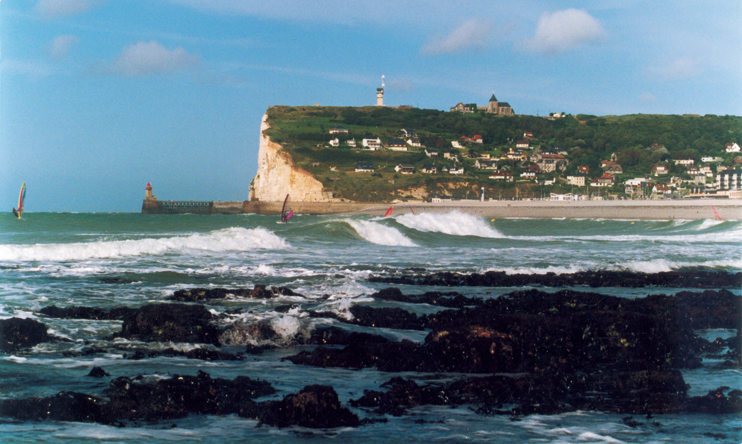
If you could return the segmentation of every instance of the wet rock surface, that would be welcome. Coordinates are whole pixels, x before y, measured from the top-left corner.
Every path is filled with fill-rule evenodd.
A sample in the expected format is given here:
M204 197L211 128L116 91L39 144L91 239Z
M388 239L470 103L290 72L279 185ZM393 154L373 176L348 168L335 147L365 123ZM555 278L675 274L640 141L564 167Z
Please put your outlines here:
M75 319L108 320L122 320L126 317L136 312L137 308L120 307L109 309L103 309L92 307L81 306L75 307L64 307L48 306L39 310L39 313L52 318Z
M0 352L12 352L24 348L32 347L40 343L50 340L52 338L47 333L47 328L44 324L32 319L10 318L11 319L0 320Z
M120 377L112 380L104 398L75 392L63 392L50 397L0 401L0 415L21 420L45 420L91 422L123 426L129 423L150 422L180 418L193 414L212 414L221 415L236 414L242 417L259 420L263 424L280 427L296 425L313 428L328 428L360 425L359 418L340 403L336 392L332 387L317 385L307 386L296 394L287 395L280 401L255 402L255 399L276 393L270 383L242 376L229 380L219 378L213 379L207 373L200 371L194 376L175 375L171 378L155 380L151 379ZM107 376L104 370L98 368L99 377Z
M183 302L197 302L208 301L214 299L224 299L229 297L262 299L268 299L283 296L302 296L285 287L272 287L268 290L265 285L255 285L253 289L244 289L238 288L234 289L218 288L209 289L205 288L198 288L178 290L168 299Z
M165 341L199 343L218 344L219 330L212 321L212 315L207 309L200 305L172 304L150 304L142 307L124 318L121 331L117 336L129 339L137 339L145 341Z
M673 288L742 288L742 272L733 273L718 271L704 271L688 270L651 273L644 273L624 271L598 270L559 274L552 273L540 274L508 274L503 271L489 271L483 274L463 274L448 272L424 274L419 273L388 277L384 276L373 276L368 279L372 282L381 282L395 284L437 286L460 286L515 287L537 285L552 287L586 286L595 287L640 287L653 286Z

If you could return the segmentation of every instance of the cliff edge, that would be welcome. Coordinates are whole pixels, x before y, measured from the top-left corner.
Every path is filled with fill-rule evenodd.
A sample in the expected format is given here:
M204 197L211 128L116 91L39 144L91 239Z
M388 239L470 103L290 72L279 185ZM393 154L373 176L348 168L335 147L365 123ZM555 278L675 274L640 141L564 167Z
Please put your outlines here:
M277 202L283 201L287 194L291 195L292 202L328 202L332 200L331 193L325 193L321 182L314 178L312 174L299 167L295 166L291 157L280 144L272 142L265 132L269 127L267 113L261 121L260 140L258 159L258 171L251 184L250 201Z

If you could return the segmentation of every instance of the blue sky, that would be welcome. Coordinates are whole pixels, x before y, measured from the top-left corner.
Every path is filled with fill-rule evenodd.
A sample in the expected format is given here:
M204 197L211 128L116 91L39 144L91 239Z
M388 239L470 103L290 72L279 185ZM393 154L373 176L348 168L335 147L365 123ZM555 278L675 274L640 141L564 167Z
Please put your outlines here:
M233 0L0 0L0 193L10 212L22 181L28 183L27 211L139 211L146 183L151 182L159 199L234 201L248 199L248 186L256 172L260 118L270 105L374 105L375 90L384 74L387 104L446 110L458 102L485 104L493 92L520 114L543 115L559 111L605 115L642 113L742 115L742 1L647 1L630 0L485 2L481 1L337 0L252 1Z

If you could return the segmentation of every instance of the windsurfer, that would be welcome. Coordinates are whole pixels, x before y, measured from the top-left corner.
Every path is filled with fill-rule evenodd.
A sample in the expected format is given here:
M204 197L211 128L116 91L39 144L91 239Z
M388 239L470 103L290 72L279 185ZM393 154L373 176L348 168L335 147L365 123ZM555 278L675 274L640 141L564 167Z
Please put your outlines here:
M12 211L15 217L18 217L18 213L16 209L15 208L14 206L12 210Z

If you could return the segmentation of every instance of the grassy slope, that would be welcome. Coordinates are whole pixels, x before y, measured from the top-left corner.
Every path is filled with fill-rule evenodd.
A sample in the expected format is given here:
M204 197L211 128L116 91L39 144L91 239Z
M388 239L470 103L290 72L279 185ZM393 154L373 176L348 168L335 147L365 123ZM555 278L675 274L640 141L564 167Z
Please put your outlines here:
M726 116L668 116L634 115L601 117L582 115L551 121L535 116L519 116L500 118L484 114L463 114L431 110L366 107L279 107L271 107L268 112L270 128L267 132L273 141L279 143L290 153L296 164L310 172L338 197L359 201L388 201L434 193L477 198L483 186L490 197L531 197L550 192L569 192L571 187L561 184L548 187L525 181L508 184L488 179L490 171L478 171L465 156L470 149L453 150L465 167L465 176L453 176L446 173L431 175L419 173L424 164L455 165L452 161L442 159L443 149L452 149L451 142L463 136L482 135L487 144L470 146L475 151L496 156L514 147L525 131L532 131L537 139L533 144L548 148L566 149L572 162L564 177L580 164L590 165L594 176L599 175L599 163L616 151L628 174L648 175L651 165L671 157L699 157L705 155L722 155L724 142L741 141L742 118ZM442 155L438 159L426 157L422 148L401 152L352 149L343 142L352 137L360 147L362 139L380 137L384 145L402 128L414 129L425 146L439 150ZM372 162L378 173L354 173L358 161ZM393 170L398 164L413 164L417 171L414 175L400 175ZM501 162L517 179L524 166L513 162ZM653 143L666 144L670 153L653 153L645 148ZM335 125L341 125L351 130L349 135L329 135L329 129ZM330 147L328 142L337 136L341 142L340 147ZM726 162L730 164L732 156L727 155Z

